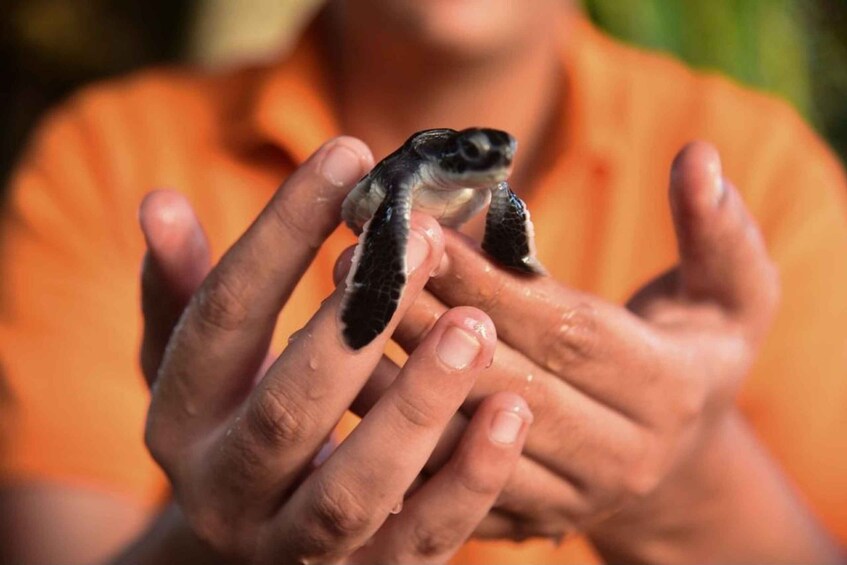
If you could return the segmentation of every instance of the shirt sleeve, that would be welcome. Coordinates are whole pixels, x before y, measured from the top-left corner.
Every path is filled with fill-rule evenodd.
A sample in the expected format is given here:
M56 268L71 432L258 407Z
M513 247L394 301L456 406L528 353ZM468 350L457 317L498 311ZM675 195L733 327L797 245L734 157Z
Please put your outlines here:
M4 482L57 481L113 491L146 503L154 503L165 493L165 480L147 453L141 440L148 395L137 361L141 319L139 303L138 276L143 243L133 218L137 198L128 194L114 170L100 157L104 148L121 142L107 133L116 130L107 112L98 113L97 101L79 97L48 117L37 131L17 171L12 175L0 225L0 479Z
M786 111L777 121L779 129L767 142L769 148L754 174L761 175L760 191L752 196L760 210L756 213L781 276L782 301L779 313L756 366L741 397L741 405L759 435L818 514L843 543L847 543L847 349L847 186L842 166L818 138L793 112Z

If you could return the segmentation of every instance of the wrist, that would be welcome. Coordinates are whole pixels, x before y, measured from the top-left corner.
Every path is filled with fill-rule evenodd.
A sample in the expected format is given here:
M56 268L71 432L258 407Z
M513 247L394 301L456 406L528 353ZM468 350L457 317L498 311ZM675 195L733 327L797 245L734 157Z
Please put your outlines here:
M112 565L132 564L137 565L171 563L206 565L232 563L216 553L192 531L179 507L172 501L138 539L111 562Z
M797 495L780 470L756 439L737 410L732 410L716 422L710 433L703 438L682 464L678 465L654 493L594 528L589 534L602 555L612 562L675 563L717 561L817 562L839 559L837 548Z

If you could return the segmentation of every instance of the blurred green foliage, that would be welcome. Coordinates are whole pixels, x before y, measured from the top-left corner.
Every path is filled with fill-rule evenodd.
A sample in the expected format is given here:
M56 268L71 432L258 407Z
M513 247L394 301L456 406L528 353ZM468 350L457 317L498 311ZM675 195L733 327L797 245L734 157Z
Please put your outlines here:
M785 97L825 135L843 158L847 160L847 0L585 0L584 4L592 19L615 36L635 44L672 53L698 68L720 71L744 83Z

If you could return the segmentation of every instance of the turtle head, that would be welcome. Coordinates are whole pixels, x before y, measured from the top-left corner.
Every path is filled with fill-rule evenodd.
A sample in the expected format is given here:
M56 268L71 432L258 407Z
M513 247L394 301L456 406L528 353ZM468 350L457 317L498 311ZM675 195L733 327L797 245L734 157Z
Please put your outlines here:
M443 182L452 185L466 187L487 187L507 179L511 172L516 148L516 141L513 136L503 131L484 128L470 128L461 131L449 130L432 130L440 133L425 140L418 150L433 166L433 174Z

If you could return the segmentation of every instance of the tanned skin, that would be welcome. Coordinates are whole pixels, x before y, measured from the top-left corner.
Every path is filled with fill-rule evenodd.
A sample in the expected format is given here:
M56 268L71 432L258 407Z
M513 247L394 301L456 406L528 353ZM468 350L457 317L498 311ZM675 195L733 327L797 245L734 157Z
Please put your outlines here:
M554 536L585 531L605 558L615 562L838 562L839 548L791 489L780 470L760 446L732 402L775 312L779 292L775 270L735 188L721 176L719 156L711 146L698 143L682 149L673 167L670 198L679 244L679 264L634 295L625 309L545 279L530 282L529 297L509 274L492 267L457 234L444 233L425 218L414 219L423 241L422 261L391 327L415 361L402 372L374 351L355 365L352 386L306 414L301 404L279 405L267 399L296 398L296 389L273 395L282 375L316 351L330 359L324 378L332 379L331 367L352 363L328 336L288 352L268 386L244 398L238 407L252 424L229 435L256 447L257 459L271 461L287 486L297 484L292 471L308 464L309 450L321 441L328 421L360 392L352 406L361 413L397 401L398 386L427 397L418 376L454 375L438 358L438 341L452 326L471 319L484 326L493 323L509 344L498 343L498 360L483 380L476 378L494 346L492 334L470 336L480 349L447 391L447 403L415 406L426 425L408 427L404 456L441 473L410 520L387 530L376 523L394 501L379 500L363 511L360 496L384 480L377 467L353 477L348 470L357 461L390 457L391 441L371 425L314 480L304 482L281 504L257 477L249 513L230 485L237 470L210 450L194 447L192 461L176 469L174 453L215 440L220 429L202 424L193 427L179 416L187 405L215 405L215 390L199 385L199 374L225 389L262 365L264 337L287 290L299 279L310 252L293 243L291 256L279 259L273 286L250 260L287 229L274 223L281 210L294 225L309 226L315 242L329 234L331 209L315 211L304 195L326 190L327 206L338 205L348 185L328 183L321 168L329 151L344 146L351 181L415 131L436 125L458 129L481 124L509 131L523 141L513 185L532 191L534 160L540 158L565 77L559 77L556 50L573 5L561 0L533 0L531 9L513 0L336 0L322 16L328 66L336 80L337 113L350 137L332 141L290 178L259 219L220 264L210 267L202 231L186 202L174 193L154 193L143 204L140 221L150 247L143 277L146 321L143 363L151 381L158 375L147 440L158 461L169 471L179 497L158 517L121 498L67 486L31 484L6 488L0 497L5 551L15 563L60 562L212 562L225 553L232 560L322 558L326 560L445 561L474 529L480 537ZM221 335L214 327L239 305L219 300L223 289L247 271L260 274L241 287L262 327ZM529 431L530 414L522 398L501 391L515 372L530 368L553 394L526 400L545 409ZM514 442L499 445L485 427L499 410L518 407L524 421ZM305 429L280 429L262 415L275 407L313 423ZM225 367L203 366L205 347L215 344L242 352ZM555 426L579 418L582 436L561 436ZM370 536L379 536L384 555L356 551ZM338 293L314 317L315 329L324 328ZM475 496L455 489L471 474L480 486ZM350 497L328 496L325 485L341 480ZM556 333L554 319L570 313L574 328ZM463 525L451 537L435 526L447 519ZM498 300L478 303L484 287L499 289ZM172 336L174 322L188 303L188 322ZM272 499L280 504L268 521L257 520ZM440 265L441 274L424 291L425 275ZM467 504L438 504L459 495ZM519 455L524 442L533 462ZM576 367L572 352L585 353ZM432 532L423 542L414 532ZM432 327L433 313L444 316ZM566 456L579 445L579 457ZM340 522L327 529L326 518Z

